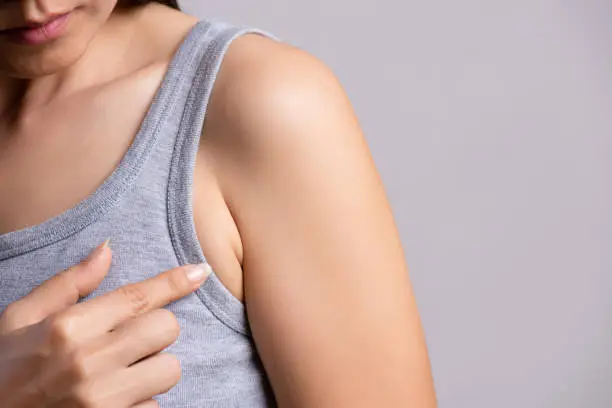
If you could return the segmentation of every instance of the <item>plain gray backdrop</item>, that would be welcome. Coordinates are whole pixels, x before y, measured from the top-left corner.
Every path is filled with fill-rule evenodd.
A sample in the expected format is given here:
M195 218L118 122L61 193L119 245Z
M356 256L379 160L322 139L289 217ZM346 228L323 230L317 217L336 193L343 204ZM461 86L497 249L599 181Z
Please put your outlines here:
M194 0L182 2L192 14L260 27L322 59L335 71L354 103L396 215L426 333L440 408L612 408L612 1L493 1L489 0L439 1L383 0Z

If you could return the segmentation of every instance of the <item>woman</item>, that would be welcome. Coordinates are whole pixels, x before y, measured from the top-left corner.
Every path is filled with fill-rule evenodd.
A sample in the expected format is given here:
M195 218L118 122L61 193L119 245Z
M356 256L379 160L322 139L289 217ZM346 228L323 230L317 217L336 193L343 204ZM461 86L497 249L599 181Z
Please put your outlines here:
M0 407L265 407L435 407L435 400L425 343L398 236L382 186L348 100L333 74L318 60L260 30L196 19L179 11L175 1L156 2L104 0L21 0L0 3L0 311Z

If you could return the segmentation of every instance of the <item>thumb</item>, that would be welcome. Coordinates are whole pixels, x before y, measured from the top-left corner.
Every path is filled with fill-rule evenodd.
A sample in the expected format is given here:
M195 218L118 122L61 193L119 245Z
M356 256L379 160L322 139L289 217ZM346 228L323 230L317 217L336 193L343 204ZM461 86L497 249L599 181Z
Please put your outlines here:
M59 273L33 290L26 296L8 306L0 318L0 332L11 331L40 322L49 316L77 303L80 298L87 295L97 288L109 271L112 254L107 240L96 248L88 257L78 264L66 270Z

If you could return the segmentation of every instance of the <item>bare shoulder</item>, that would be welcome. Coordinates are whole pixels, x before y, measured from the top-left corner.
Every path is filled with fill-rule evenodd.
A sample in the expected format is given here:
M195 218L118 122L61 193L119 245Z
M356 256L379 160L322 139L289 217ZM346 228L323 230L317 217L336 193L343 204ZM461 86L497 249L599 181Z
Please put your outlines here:
M313 158L299 153L310 138L311 148L318 149L311 140L318 136L321 144L330 142L327 132L315 132L304 124L323 125L320 115L330 113L325 105L345 104L343 117L351 116L348 104L337 80L329 68L314 56L294 46L257 34L248 34L235 39L227 49L209 101L197 160L209 175L205 178L213 181L198 190L210 192L212 186L218 191L232 216L234 225L225 225L224 230L231 229L233 256L238 264L243 265L243 241L241 235L247 234L241 209L243 203L249 205L240 194L234 194L263 166L273 171L288 171L287 164L306 163ZM242 272L233 268L226 281L240 281ZM242 294L241 284L235 284L232 292Z
M209 114L209 127L216 129L212 133L224 137L224 143L232 142L234 148L246 147L252 148L254 143L265 142L269 145L276 136L282 136L288 130L299 128L315 119L319 122L324 120L353 118L352 108L337 78L328 66L310 53L296 47L256 34L249 34L236 39L230 46L225 57L212 95ZM283 139L281 143L290 143L297 140ZM315 138L317 134L310 134L309 139Z
M231 215L231 221L216 229L231 242L232 251L225 251L227 262L217 261L219 265L232 263L233 267L217 268L234 294L243 299L243 288L245 249L253 240L247 238L253 234L261 239L266 239L265 227L251 221L250 213L267 200L273 200L277 205L283 201L275 194L270 194L273 188L284 197L290 196L299 201L308 199L309 191L303 188L304 184L319 184L325 173L335 172L337 168L354 169L355 163L358 170L376 177L367 148L349 102L334 73L320 60L306 51L258 34L247 34L234 40L226 52L209 101L197 160L204 175L193 180L210 180L196 185L196 193L216 191L217 201L223 204L223 211ZM195 207L197 216L199 207L211 209L211 204L202 199ZM201 230L211 231L212 227L201 222ZM215 251L202 244L214 260ZM339 194L350 194L350 190L345 187ZM356 154L335 154L339 152L355 152ZM206 235L202 234L201 241L205 241Z
M332 79L333 74L324 63L311 54L297 47L257 34L248 34L235 39L230 46L224 59L219 79L216 86L223 91L242 92L246 89L253 97L270 96L279 96L277 92L298 86L303 85L308 87L314 84L304 82L309 79L313 80ZM226 94L227 97L234 94ZM226 87L231 84L231 88Z
M244 294L254 339L280 406L394 406L435 407L435 398L425 343L399 236L384 188L351 105L339 81L329 67L307 52L257 35L248 35L238 39L229 47L212 95L203 140L214 167L218 185L235 222L243 251Z

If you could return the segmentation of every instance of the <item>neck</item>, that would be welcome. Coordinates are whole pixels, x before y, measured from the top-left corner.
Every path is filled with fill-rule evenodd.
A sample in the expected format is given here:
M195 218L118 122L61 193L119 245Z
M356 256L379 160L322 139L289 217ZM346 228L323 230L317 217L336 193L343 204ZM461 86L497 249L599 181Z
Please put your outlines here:
M135 18L134 13L119 11L113 13L104 25L91 40L83 54L73 63L51 74L35 78L23 79L0 75L0 118L11 123L19 122L31 113L53 102L70 96L84 90L110 81L118 76L124 66L129 55L130 43L124 39L134 38L135 28Z

